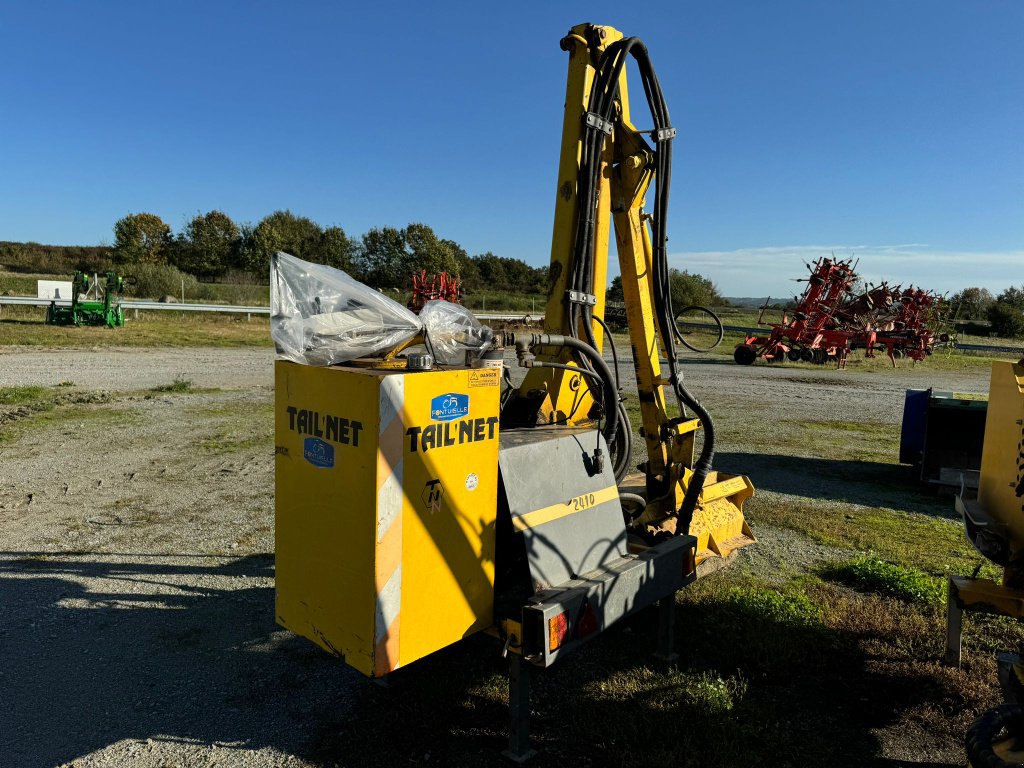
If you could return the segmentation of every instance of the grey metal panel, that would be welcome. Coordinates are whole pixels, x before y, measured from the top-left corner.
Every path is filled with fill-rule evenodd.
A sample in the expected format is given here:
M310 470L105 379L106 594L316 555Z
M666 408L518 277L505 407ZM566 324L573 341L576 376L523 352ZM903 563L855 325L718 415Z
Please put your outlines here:
M555 427L501 431L499 457L500 478L513 520L534 512L566 505L559 518L529 528L521 533L535 591L566 581L625 555L627 551L624 520L617 494L612 499L578 511L569 505L578 497L616 487L607 446L596 430ZM599 443L605 458L603 471L595 473L591 456Z
M642 553L617 559L603 567L538 595L523 608L523 655L533 663L545 667L587 640L599 634L620 619L673 594L696 577L692 567L696 538L687 535L674 537ZM570 639L554 651L550 650L548 630L550 620L563 612L569 613ZM577 635L585 612L589 612L593 624L590 634L583 636Z

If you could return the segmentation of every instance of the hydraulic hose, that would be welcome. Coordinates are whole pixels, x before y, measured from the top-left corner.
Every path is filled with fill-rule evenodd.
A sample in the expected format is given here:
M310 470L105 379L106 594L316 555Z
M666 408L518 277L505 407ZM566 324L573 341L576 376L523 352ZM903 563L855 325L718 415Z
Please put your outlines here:
M590 113L598 119L589 118L582 142L577 189L579 208L570 279L573 289L585 294L593 294L593 255L602 151L609 127L615 118L615 105L619 95L619 79L628 55L636 61L655 127L651 135L655 139L654 164L655 189L653 213L650 220L652 255L652 287L654 308L660 334L668 358L669 378L682 412L688 406L702 423L704 438L700 454L693 467L693 475L678 513L681 533L688 531L706 477L711 468L715 450L715 430L710 415L684 386L676 361L675 343L679 335L672 306L669 268L667 257L667 215L671 177L672 141L675 135L661 88L646 47L638 38L624 38L608 46L597 64L588 103ZM588 306L570 302L567 308L568 327L574 336L581 325L593 350L592 309ZM612 414L606 396L606 413Z
M605 413L606 422L603 432L608 443L612 443L617 429L619 420L618 395L615 386L612 372L603 358L595 348L584 342L571 337L543 334L541 345L560 346L574 350L585 356L596 374L600 377L603 393L600 401Z
M619 403L612 372L607 363L594 347L570 336L550 334L532 334L528 340L515 339L518 350L540 346L562 347L573 350L583 356L592 369L589 371L568 366L563 366L583 375L589 374L599 379L601 384L602 394L600 403L604 411L605 425L602 431L609 446L613 444L620 419ZM560 364L539 363L534 365L546 367L564 367Z

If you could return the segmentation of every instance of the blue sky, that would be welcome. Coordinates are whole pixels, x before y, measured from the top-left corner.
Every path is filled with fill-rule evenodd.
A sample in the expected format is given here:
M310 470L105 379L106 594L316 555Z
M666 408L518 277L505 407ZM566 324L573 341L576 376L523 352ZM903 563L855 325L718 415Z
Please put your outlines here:
M805 259L828 253L859 256L865 278L919 283L944 291L975 283L996 290L1024 282L1024 3L1014 0L987 2L707 2L664 3L236 3L2 3L0 18L0 239L72 244L110 242L114 220L131 211L152 211L178 230L193 213L219 207L238 221L254 221L281 207L358 235L371 227L421 221L475 253L488 250L539 265L548 262L566 66L558 41L572 24L588 21L616 26L647 41L678 131L669 228L672 264L707 274L729 295L790 294ZM643 115L642 91L634 89L634 113Z

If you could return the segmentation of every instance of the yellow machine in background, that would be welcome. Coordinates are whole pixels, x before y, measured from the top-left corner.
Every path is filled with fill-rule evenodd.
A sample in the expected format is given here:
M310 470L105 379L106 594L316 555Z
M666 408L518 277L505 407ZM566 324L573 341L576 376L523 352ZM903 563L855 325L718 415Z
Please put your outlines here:
M950 577L947 605L947 664L959 665L961 653L962 616L964 611L981 610L1019 618L1024 617L1024 447L1024 360L1019 363L993 362L978 492L976 500L957 499L956 506L963 518L968 538L979 552L1004 569L1002 582L998 584L991 580L965 577Z
M683 385L668 278L666 222L672 141L676 135L644 44L609 27L579 25L561 41L570 58L544 333L480 333L466 358L433 358L438 337L422 332L423 353L402 332L405 310L343 275L343 290L325 292L324 268L286 257L291 282L272 279L272 300L289 299L271 319L293 361L276 362L276 559L278 621L370 676L380 677L483 629L497 636L510 660L510 758L528 758L529 669L550 665L617 621L652 604L660 604L659 649L664 658L672 655L675 592L695 578L701 560L721 558L754 541L741 509L754 490L747 478L713 471L714 435L712 417ZM647 454L638 474L632 463L632 430L622 401L618 365L609 366L602 353L607 334L603 313L610 233L614 222ZM635 59L656 127L643 133L631 124L624 66ZM337 358L331 346L339 339L382 356ZM383 346L367 338L377 312L392 319L380 324ZM512 388L508 368L512 363L529 369L521 386ZM653 192L653 211L644 213L647 193Z
M1003 569L1002 583L974 577L950 577L948 585L946 663L959 666L964 611L976 611L999 614L1019 619L1024 618L1024 364L1024 360L1017 363L993 362L977 499L957 498L956 507L962 516L968 538L978 551ZM1020 765L1024 756L1019 744L1024 732L1024 661L1020 653L1003 653L998 658L999 679L1007 703L985 713L972 725L965 741L971 766Z

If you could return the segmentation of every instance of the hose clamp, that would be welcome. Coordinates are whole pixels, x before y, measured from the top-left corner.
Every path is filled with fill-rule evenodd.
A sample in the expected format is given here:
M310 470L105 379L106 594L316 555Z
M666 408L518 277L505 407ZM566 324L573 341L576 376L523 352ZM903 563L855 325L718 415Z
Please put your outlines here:
M587 112L585 115L585 123L588 127L600 130L607 135L611 135L613 128L613 122L606 120L596 113L592 112Z

